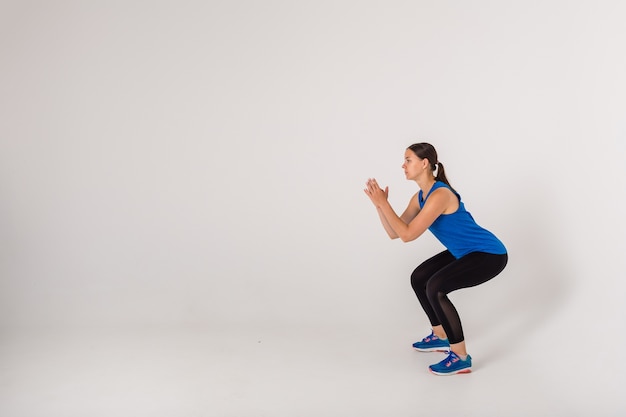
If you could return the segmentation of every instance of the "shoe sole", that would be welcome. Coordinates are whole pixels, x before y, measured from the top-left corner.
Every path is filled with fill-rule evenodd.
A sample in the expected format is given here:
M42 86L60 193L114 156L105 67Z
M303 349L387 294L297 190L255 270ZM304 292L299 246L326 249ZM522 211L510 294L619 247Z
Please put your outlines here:
M443 373L434 371L433 370L429 368L429 370L432 374L440 376L445 376L461 374L466 374L471 373L471 369L469 368L462 369L457 371L447 372Z
M449 349L443 348L429 348L423 349L425 348L419 348L413 347L414 350L421 352L439 352L448 353L449 351Z

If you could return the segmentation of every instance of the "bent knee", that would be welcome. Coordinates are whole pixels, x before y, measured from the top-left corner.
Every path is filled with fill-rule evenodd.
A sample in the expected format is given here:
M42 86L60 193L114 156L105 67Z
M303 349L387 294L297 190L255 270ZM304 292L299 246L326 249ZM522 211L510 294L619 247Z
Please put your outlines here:
M426 294L429 300L434 301L438 301L441 297L445 297L447 295L446 294L443 290L440 285L438 285L436 281L432 280L431 280L427 282L426 289Z
M418 271L414 271L411 275L410 279L411 285L414 289L420 288L423 289L426 287L428 279L431 277L426 274L422 273Z

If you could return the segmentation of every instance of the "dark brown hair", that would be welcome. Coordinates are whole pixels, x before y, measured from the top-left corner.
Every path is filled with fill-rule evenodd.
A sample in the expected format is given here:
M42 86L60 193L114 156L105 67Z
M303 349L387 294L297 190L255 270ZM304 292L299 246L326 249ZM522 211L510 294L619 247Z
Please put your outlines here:
M445 170L443 164L438 161L437 153L435 149L431 144L427 143L416 143L411 145L407 149L411 150L421 159L428 159L430 166L430 168L433 173L437 170L437 174L435 175L435 179L443 182L447 185L454 191L445 174Z

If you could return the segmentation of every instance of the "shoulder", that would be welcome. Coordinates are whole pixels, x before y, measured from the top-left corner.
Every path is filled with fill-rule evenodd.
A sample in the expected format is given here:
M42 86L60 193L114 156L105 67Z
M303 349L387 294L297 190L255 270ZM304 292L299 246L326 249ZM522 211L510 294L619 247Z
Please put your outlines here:
M459 201L461 198L460 194L457 191L453 189L447 184L441 181L438 181L434 184L433 188L433 192L441 190L445 190L452 195L454 195Z
M447 214L454 213L459 208L460 202L460 196L448 186L442 183L442 186L439 187L432 192L428 200L432 199L435 204L442 208L443 214Z
M430 197L428 198L445 199L455 197L456 197L456 195L449 187L444 184L443 186L439 187L432 191Z

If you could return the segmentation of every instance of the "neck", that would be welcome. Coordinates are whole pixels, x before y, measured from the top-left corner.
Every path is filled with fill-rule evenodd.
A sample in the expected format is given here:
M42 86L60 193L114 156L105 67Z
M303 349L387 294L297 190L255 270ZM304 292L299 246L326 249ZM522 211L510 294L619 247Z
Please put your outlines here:
M430 176L423 178L418 178L416 181L419 187L422 191L424 197L424 199L436 181L434 177Z

